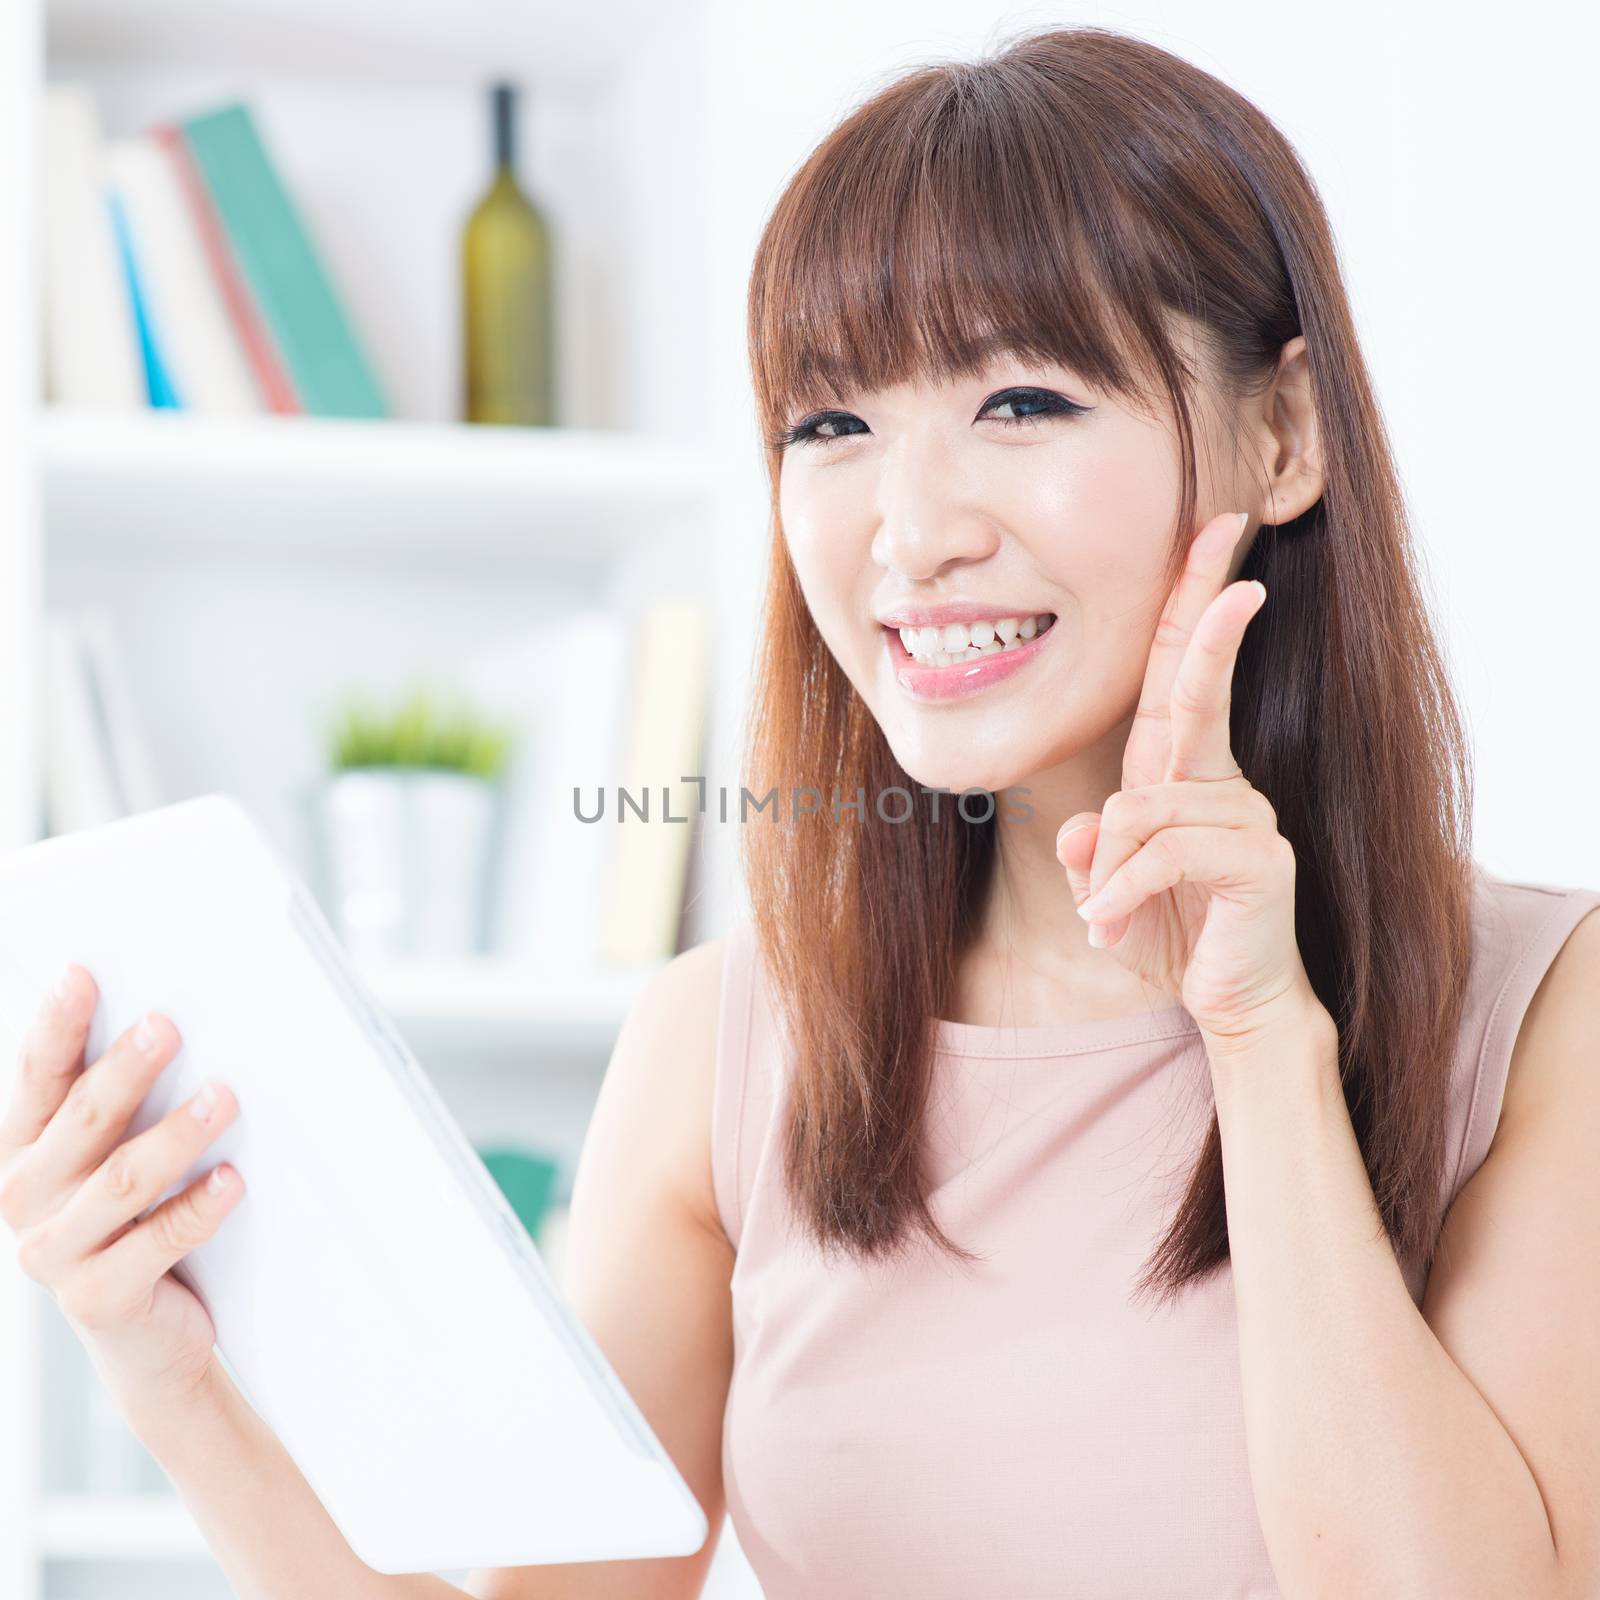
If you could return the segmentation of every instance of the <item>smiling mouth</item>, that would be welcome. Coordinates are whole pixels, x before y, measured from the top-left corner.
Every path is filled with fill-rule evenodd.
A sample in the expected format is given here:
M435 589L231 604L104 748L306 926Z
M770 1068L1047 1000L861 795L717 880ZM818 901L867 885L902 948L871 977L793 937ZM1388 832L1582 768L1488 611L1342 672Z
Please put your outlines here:
M1018 649L1049 629L1056 622L1055 614L1047 612L964 623L885 629L891 633L897 633L906 655L916 665L926 667L944 667L961 665Z

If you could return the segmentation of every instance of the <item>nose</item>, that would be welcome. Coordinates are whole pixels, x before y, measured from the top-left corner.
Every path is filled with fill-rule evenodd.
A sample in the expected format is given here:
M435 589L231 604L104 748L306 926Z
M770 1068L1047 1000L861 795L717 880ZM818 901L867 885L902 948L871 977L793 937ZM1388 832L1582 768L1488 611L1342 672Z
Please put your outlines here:
M871 546L872 559L883 568L911 580L930 580L950 565L981 560L994 552L999 534L972 494L963 488L948 440L929 429L924 435L906 431L883 454L878 483L878 524Z

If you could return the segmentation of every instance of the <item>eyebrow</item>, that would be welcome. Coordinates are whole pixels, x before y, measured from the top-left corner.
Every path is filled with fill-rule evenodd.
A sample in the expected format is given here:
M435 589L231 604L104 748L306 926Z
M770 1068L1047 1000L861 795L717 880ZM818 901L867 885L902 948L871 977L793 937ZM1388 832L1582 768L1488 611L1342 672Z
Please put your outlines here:
M1069 375L1080 387L1086 383L1077 370L1050 356L1032 352L1020 345L1013 336L991 331L974 337L968 347L975 369L997 364L1008 358L1033 367L1051 367ZM804 392L796 395L796 403L808 414L829 409L830 405L842 397L852 398L864 391L859 388L837 388L825 383L807 385Z
M971 347L975 362L980 366L996 365L1006 360L1013 360L1023 365L1038 368L1052 368L1068 375L1079 384L1086 382L1079 372L1056 357L1025 348L1012 337L998 333L988 333L975 339Z
M1011 336L996 332L992 332L979 337L975 342L977 353L985 359L992 360L1004 356L1023 356L1027 353L1022 350Z

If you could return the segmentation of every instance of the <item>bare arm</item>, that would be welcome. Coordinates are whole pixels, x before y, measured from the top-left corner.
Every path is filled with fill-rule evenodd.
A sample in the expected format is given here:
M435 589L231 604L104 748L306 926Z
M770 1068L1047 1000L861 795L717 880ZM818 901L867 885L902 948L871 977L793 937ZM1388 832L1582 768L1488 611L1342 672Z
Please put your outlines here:
M1593 1462L1600 1439L1600 1371L1589 1350L1600 1305L1600 1196L1591 1135L1600 1118L1600 1078L1593 1043L1600 969L1600 915L1575 929L1544 979L1519 1032L1504 1110L1489 1156L1452 1205L1420 1314L1382 1228L1339 1088L1329 1039L1314 1031L1267 1057L1229 1062L1217 1078L1252 1475L1271 1556L1286 1598L1368 1594L1562 1600L1595 1594L1600 1574L1600 1529Z
M161 1418L128 1417L129 1422L174 1483L239 1600L286 1600L286 1596L337 1595L342 1600L443 1600L465 1592L435 1576L377 1574L355 1555L286 1450L220 1367L213 1365L189 1401L169 1407Z

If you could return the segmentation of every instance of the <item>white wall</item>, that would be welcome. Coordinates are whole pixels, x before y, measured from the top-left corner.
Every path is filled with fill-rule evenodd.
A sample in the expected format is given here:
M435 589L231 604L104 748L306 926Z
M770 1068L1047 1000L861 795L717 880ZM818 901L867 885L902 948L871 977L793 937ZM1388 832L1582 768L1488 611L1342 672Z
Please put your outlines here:
M1600 839L1587 827L1590 798L1600 784L1590 695L1600 676L1600 631L1592 622L1600 530L1589 492L1600 414L1592 373L1600 345L1595 289L1596 22L1575 0L1540 0L1485 20L1465 7L1352 0L1335 7L1272 3L992 6L965 0L880 0L844 13L712 0L726 96L715 109L718 192L713 341L723 438L743 427L743 281L762 219L790 171L842 113L878 83L931 57L975 54L1022 26L1086 23L1118 28L1170 48L1248 94L1293 140L1319 186L1332 220L1361 336L1390 430L1443 633L1475 739L1478 768L1476 855L1494 870L1539 881L1600 884ZM759 559L737 581L753 587Z

